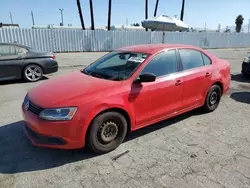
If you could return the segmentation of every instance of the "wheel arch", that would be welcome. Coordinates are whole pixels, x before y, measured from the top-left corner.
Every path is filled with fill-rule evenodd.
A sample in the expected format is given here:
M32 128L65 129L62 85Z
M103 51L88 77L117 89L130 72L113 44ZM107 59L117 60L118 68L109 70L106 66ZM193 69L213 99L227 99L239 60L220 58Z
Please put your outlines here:
M92 123L95 118L100 115L107 112L117 112L123 115L125 118L127 122L127 131L128 133L131 129L131 117L130 117L128 112L122 108L118 107L112 107L110 108L104 109L97 113L91 120L87 128L86 135L88 134ZM85 136L85 140L87 137L88 136Z
M211 112L215 110L218 106L220 99L223 94L223 83L219 80L216 81L212 84L211 85L207 91L203 101L203 105L202 106L205 112ZM209 95L209 92L211 88L212 87L214 86L218 86L221 90L221 96L219 98L219 102L218 100L216 105L218 105L214 107L210 107L206 104L208 95ZM213 105L215 105L214 103Z
M204 106L206 99L206 98L211 87L215 85L218 85L221 89L221 94L222 96L224 87L222 83L222 81L218 80L214 82L213 82L207 90L205 94L204 93L204 98L202 103Z
M221 89L222 94L223 93L224 87L221 81L217 81L213 83L212 86L214 85L218 85Z

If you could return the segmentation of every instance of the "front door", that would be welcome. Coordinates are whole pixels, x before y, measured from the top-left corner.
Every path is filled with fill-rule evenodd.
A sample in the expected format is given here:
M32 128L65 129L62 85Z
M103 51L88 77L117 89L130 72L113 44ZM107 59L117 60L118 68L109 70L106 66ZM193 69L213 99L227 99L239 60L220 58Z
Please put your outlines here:
M212 72L211 60L202 52L198 51L199 50L185 49L179 49L179 52L181 60L183 67L183 103L183 109L192 108L196 106L202 105L203 100L206 95L208 88L210 87Z
M149 72L155 74L157 78L156 78L155 82L143 83L137 83L132 85L131 93L131 97L135 113L136 122L136 126L139 127L143 126L145 124L168 115L177 111L181 109L182 107L181 99L182 95L182 87L183 78L179 75L178 70L176 54L176 50L168 50L160 53L153 57L143 69L139 74Z
M23 58L20 58L21 56L17 54L17 53L16 49L14 45L8 45L2 44L4 45L0 45L0 80L5 80L9 79L20 78L22 70L22 66Z

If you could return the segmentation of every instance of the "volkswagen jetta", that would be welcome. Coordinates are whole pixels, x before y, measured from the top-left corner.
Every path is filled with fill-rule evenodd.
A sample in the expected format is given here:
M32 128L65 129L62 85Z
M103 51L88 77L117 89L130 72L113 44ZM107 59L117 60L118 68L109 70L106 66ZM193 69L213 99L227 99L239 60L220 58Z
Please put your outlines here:
M202 49L193 46L181 45L151 44L149 45L140 45L124 47L107 54L102 57L82 70L74 72L51 79L40 84L27 93L22 106L24 118L26 122L25 131L34 145L54 148L73 149L85 147L85 143L94 151L100 153L108 152L118 147L123 141L128 131L133 131L138 129L197 108L201 107L207 112L213 112L218 106L222 95L226 93L230 85L230 65L226 60L220 59Z

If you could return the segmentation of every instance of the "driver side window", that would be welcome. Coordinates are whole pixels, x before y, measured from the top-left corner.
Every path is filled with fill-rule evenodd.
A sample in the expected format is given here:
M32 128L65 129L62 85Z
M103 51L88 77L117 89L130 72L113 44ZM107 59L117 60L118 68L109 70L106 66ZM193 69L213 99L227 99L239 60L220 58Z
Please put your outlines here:
M141 73L141 74L146 73L151 73L155 74L156 77L160 77L166 75L177 72L177 66L176 51L174 50L167 50L169 51L162 52L151 59L151 60L143 69Z

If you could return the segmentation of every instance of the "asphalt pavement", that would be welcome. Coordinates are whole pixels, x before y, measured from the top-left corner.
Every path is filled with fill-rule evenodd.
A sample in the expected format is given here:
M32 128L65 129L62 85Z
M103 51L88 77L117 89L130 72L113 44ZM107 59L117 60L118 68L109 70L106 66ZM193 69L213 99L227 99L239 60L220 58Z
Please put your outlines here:
M80 187L93 188L113 187L134 188L138 187L143 188L151 187L156 188L202 188L250 188L250 182L250 96L250 80L245 79L240 73L242 58L247 55L248 49L226 49L224 50L208 50L221 58L227 59L230 63L232 76L231 89L223 98L217 110L212 113L204 114L196 110L148 127L129 134L124 143L119 146L115 151L102 155L96 155L87 149L77 150L56 150L36 147L32 145L23 132L23 124L21 112L21 104L27 91L45 80L35 83L25 83L18 81L4 82L0 83L0 188L76 188ZM76 71L90 63L105 53L74 53L56 54L60 67L58 73L48 75L47 80L67 72Z

